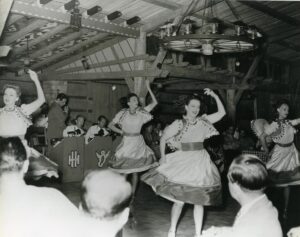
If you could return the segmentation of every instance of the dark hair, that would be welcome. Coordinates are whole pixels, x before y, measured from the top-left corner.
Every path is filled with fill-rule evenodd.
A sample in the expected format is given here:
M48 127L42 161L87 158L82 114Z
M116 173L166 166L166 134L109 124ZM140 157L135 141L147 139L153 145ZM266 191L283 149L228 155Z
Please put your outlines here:
M105 119L107 123L108 121L108 120L104 115L100 115L97 120L98 121L100 122L102 119Z
M80 114L76 116L75 119L76 120L81 117L82 118L85 120L85 117L82 115Z
M281 99L279 100L274 104L273 109L273 113L274 119L277 119L278 117L278 113L277 109L283 105L284 104L286 104L289 108L290 106L290 104L288 100L286 99Z
M238 183L241 188L248 190L262 190L267 186L268 182L268 173L265 164L257 156L248 154L242 154L234 159L229 169L227 177L231 183Z
M200 108L198 116L200 116L206 112L206 107L204 103L203 102L202 98L200 98L197 94L194 94L187 96L185 100L185 104L186 106L190 104L189 103L193 100L198 100L200 103Z
M11 137L9 138L0 138L0 174L2 174L5 172L13 172L20 171L24 163L24 162L27 158L26 154L26 150L19 137Z
M10 88L15 90L18 97L22 96L21 95L21 90L19 86L17 85L9 84L5 84L3 87L3 95L5 91L5 90L9 88Z
M63 93L59 93L56 98L56 99L62 101L60 100L66 99L67 102L68 100L68 96L67 95Z
M138 94L133 93L129 93L127 96L127 103L131 101L129 100L133 97L136 97L138 99L140 98L136 95Z

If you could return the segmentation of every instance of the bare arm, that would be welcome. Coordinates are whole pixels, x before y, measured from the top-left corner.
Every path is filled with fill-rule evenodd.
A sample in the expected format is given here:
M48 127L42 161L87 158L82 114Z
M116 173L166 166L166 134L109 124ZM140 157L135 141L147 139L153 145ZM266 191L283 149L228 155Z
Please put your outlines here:
M149 80L146 80L146 86L151 97L152 101L149 105L147 105L144 109L149 112L153 110L153 109L158 103L156 98L151 89Z
M215 99L217 106L218 111L215 113L208 115L207 115L206 119L213 124L214 123L215 123L222 119L222 118L226 113L225 109L222 103L217 94L216 94L211 90L207 88L206 87L204 94L212 96Z
M160 151L161 157L159 162L161 163L159 164L162 164L166 162L165 151L166 144L166 140L164 136L162 136L160 140Z
M266 140L267 134L263 133L259 138L260 141L264 152L269 153L269 148L268 148Z
M108 126L108 128L117 133L121 135L123 134L123 131L121 129L117 128L113 122L110 122Z
M35 85L37 90L37 99L31 103L26 105L26 110L28 114L29 115L36 111L44 102L45 104L45 97L40 83L37 75L35 71L29 70L29 75L31 79Z
M296 125L300 124L300 118L292 120L290 120L290 121L293 126L298 126Z

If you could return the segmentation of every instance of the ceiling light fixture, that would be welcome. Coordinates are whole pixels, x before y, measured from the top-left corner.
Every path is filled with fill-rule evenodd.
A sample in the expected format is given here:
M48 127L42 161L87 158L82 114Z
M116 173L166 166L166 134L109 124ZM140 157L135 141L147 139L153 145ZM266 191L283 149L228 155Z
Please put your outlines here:
M225 23L213 17L212 10L212 4L209 5L209 0L205 0L205 8L202 21L200 25L195 24L196 22L185 16L185 18L179 26L169 22L160 28L160 38L163 46L167 49L176 51L200 53L204 55L211 55L215 53L236 53L256 50L260 45L262 36L263 36L255 26L250 26L242 22L230 23ZM227 27L224 29L220 29L220 24L221 24Z

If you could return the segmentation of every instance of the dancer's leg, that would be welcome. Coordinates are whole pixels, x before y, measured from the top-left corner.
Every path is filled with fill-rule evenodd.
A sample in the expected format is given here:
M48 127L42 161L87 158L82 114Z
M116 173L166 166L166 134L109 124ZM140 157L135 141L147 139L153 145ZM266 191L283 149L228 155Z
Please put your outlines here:
M204 207L201 205L194 205L194 214L195 230L195 235L196 237L200 236L203 222L204 211Z
M132 176L132 181L131 179L132 187L132 194L134 197L137 188L138 182L138 173L133 173Z
M171 236L175 236L175 233L178 221L184 205L184 203L180 203L176 202L178 203L175 202L172 207L171 214L171 225L169 231L169 235ZM170 233L174 233L173 235Z
M286 187L285 187L283 191L284 191L284 205L283 218L286 219L287 217L288 208L290 193L290 187L288 186Z

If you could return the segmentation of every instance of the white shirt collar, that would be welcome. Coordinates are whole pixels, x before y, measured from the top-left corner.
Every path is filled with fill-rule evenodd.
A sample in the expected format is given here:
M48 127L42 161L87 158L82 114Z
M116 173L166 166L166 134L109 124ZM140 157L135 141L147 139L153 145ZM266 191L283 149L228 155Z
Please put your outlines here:
M264 195L263 193L262 195L253 200L245 205L241 207L241 208L236 217L236 221L246 214L251 208L252 206L262 199L266 197L265 193Z

